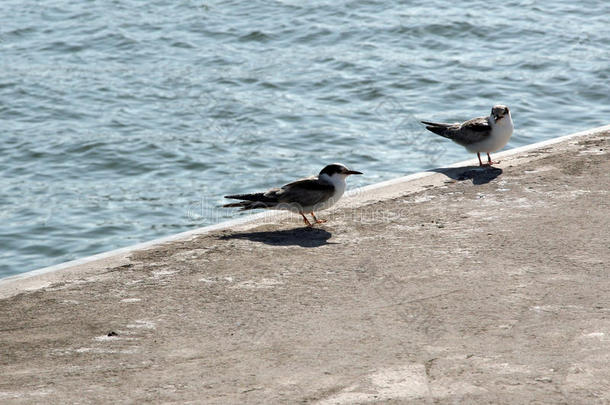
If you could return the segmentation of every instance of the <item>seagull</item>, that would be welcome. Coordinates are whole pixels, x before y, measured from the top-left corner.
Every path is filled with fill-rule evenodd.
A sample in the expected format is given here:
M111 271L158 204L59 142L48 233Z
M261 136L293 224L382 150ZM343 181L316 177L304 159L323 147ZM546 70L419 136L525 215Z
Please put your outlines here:
M313 226L304 214L309 212L316 224L323 223L327 220L316 218L314 211L326 209L335 204L342 196L346 188L346 178L350 175L361 175L361 172L350 170L342 164L335 163L326 166L320 171L319 175L294 181L279 188L273 188L265 192L224 196L225 198L236 199L243 201L223 205L223 207L239 207L242 211L260 208L266 209L287 210L299 213L303 218L305 224L309 227Z
M430 131L449 139L463 146L469 151L477 154L479 160L480 166L489 166L500 162L492 162L490 152L498 151L506 145L513 132L514 127L508 106L496 105L492 108L490 116L474 118L465 122L452 124L421 121L426 127ZM483 164L480 155L481 152L487 152L488 163Z

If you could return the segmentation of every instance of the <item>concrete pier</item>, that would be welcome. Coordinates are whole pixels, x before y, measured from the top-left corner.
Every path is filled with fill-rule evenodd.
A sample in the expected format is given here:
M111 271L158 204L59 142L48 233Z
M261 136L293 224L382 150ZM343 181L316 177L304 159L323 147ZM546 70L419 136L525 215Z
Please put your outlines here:
M330 222L314 229L303 228L298 216L264 215L176 236L168 239L0 281L0 403L186 403L231 404L491 403L610 404L610 126L493 156L503 161L495 168L480 169L469 162L357 190L331 210L319 214Z

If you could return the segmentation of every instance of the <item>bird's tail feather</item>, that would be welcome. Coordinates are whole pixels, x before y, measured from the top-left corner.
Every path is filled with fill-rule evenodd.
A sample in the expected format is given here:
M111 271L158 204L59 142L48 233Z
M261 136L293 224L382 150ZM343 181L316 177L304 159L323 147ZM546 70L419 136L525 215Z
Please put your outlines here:
M255 193L251 194L245 194L224 196L227 198L245 200L238 202L226 204L222 206L226 208L237 207L242 209L240 210L249 210L259 208L271 208L278 204L277 199L278 198L274 198L266 193Z
M228 208L240 208L241 211L254 209L261 208L272 208L277 204L273 203L255 201L241 201L239 202L226 204L221 207Z
M266 202L277 202L277 199L272 196L267 195L267 193L264 193L260 192L262 193L242 194L225 196L225 198L243 200L253 201Z
M447 127L451 124L442 123L430 122L426 121L422 121L420 122L426 125L433 126L443 127Z
M425 121L421 121L422 123L426 125L426 129L438 135L440 135L447 138L451 138L447 132L447 128L452 124L441 123L429 122Z

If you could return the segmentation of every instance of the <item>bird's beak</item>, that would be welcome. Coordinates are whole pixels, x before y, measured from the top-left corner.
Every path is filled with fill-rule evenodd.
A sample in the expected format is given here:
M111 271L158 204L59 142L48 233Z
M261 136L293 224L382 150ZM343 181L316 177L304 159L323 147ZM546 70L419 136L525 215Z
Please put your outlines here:
M359 175L363 174L362 172L351 170L349 170L344 173L347 175Z

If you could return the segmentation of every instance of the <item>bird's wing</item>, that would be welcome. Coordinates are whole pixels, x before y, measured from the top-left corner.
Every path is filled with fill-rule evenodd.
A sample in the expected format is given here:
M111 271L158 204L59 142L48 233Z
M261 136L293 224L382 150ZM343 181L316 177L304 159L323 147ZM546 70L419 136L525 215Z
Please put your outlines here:
M491 127L487 117L478 117L465 122L455 131L452 139L456 142L464 146L483 141L491 135Z
M460 124L458 123L454 124L430 122L426 121L420 121L427 126L425 128L434 133L453 140L453 133L459 128Z
M312 207L329 199L333 195L335 190L332 184L321 182L315 177L310 177L287 184L280 188L274 188L262 193L258 193L234 195L224 196L227 198L245 200L237 203L225 204L224 207L242 207L242 209L267 208L272 208L282 204L298 204L302 207Z
M491 134L491 128L487 117L479 117L467 121L461 124L451 124L427 122L421 121L428 126L426 126L427 129L437 134L450 139L461 145L465 146L482 141Z
M304 207L309 207L314 206L327 200L333 196L335 189L332 184L321 182L316 177L298 180L285 185L281 189L277 194L279 203L297 203Z

